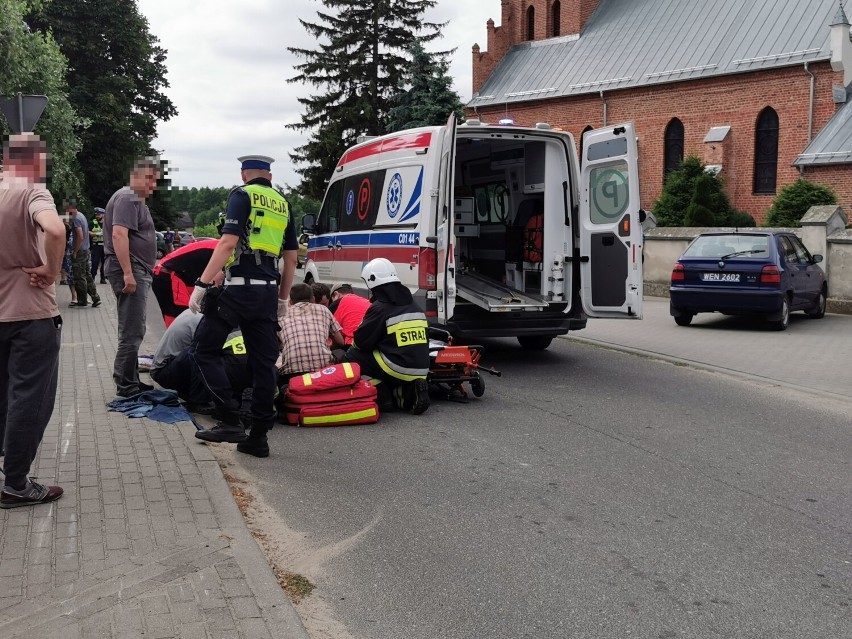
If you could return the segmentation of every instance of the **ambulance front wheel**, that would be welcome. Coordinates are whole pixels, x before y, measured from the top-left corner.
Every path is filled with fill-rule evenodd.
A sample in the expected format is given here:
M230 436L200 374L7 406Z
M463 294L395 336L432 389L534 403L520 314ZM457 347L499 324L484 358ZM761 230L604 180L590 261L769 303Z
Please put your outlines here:
M553 336L547 336L535 335L533 336L520 336L517 338L521 347L526 350L546 350L553 340Z
M483 396L485 392L485 382L484 378L480 376L477 372L475 377L470 381L471 390L474 396L478 398Z

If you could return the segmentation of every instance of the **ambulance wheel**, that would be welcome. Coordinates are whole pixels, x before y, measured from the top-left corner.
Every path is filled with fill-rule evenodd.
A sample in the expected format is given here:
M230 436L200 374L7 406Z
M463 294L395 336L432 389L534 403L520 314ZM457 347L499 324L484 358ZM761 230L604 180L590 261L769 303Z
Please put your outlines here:
M474 396L478 398L483 396L485 391L485 379L477 374L470 382L471 389Z
M546 350L554 338L551 336L545 336L535 335L533 336L520 336L517 338L521 347L526 350Z

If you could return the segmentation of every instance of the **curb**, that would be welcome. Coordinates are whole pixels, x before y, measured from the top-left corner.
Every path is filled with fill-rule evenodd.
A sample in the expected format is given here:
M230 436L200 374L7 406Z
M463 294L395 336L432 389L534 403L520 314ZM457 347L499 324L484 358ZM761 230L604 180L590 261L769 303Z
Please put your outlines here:
M573 335L558 336L563 339L605 349L659 360L678 365L686 365L692 368L725 375L749 381L787 389L847 404L852 404L852 398L837 393L806 387L735 369L723 367L698 361L623 345L611 342Z
M183 436L189 451L200 470L222 533L231 539L230 547L237 562L242 568L248 584L272 636L290 639L310 639L308 634L293 604L281 588L263 552L251 534L228 486L218 462L206 445L200 444L194 436L196 429L192 422L178 422L177 426Z

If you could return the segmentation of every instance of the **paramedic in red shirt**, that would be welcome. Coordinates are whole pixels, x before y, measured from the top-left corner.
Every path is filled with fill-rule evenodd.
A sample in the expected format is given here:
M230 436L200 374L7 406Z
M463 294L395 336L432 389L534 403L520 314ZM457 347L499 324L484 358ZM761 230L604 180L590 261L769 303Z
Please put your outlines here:
M331 303L329 308L340 325L346 347L351 345L355 331L361 323L370 306L370 301L354 293L350 284L340 284L335 287L331 294Z

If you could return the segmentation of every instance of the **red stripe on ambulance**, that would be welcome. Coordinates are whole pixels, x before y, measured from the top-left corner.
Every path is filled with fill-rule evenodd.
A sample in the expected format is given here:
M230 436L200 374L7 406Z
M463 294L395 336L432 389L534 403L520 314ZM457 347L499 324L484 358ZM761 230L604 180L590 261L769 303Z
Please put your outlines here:
M353 161L388 152L410 148L429 147L432 135L431 131L422 133L403 135L370 143L366 145L346 152L338 163L338 167Z

